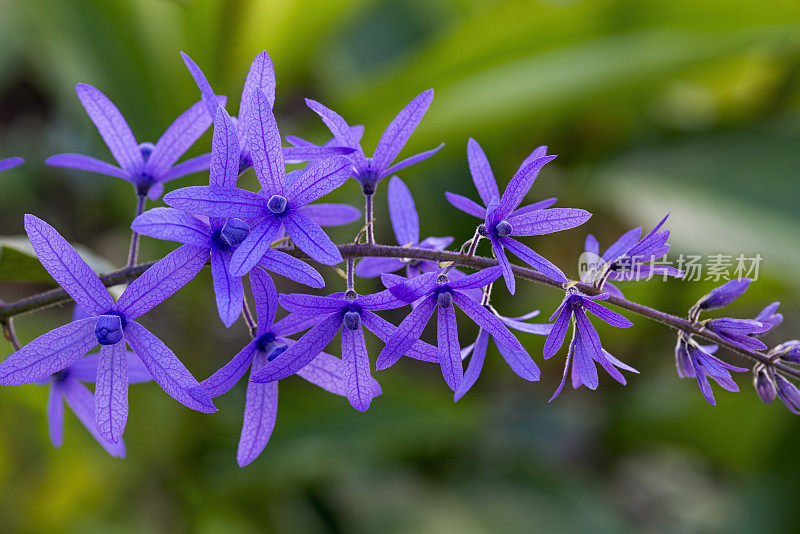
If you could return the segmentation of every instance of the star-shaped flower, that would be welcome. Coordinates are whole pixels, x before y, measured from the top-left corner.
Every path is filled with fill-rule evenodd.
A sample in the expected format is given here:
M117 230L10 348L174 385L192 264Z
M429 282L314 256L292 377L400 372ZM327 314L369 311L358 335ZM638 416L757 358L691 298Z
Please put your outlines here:
M278 297L274 284L269 276L260 269L255 269L249 274L255 304L257 323L255 338L228 363L201 384L210 395L216 397L229 391L249 369L251 378L269 362L273 360L294 343L288 336L309 328L318 322L318 318L313 316L288 315L275 323ZM237 455L238 464L243 467L256 459L268 442L274 429L277 413L278 381L264 383L249 381L247 385L244 419ZM314 359L296 373L304 379L334 394L346 396L345 374L341 359L321 351ZM377 381L371 380L372 396L380 395L381 391Z
M214 218L204 221L185 212L171 208L154 208L136 218L130 226L135 232L159 239L174 241L205 248L210 256L211 270L219 315L225 325L229 328L243 312L244 288L240 277L232 275L229 270L232 254L250 233L250 224L239 218ZM238 175L239 145L231 119L223 108L218 108L215 124L210 167L210 186L234 188ZM324 280L317 271L300 260L269 247L257 263L270 271L319 289L324 286Z
M267 97L263 91L256 90L255 108L251 123L250 144L254 168L262 189L259 193L213 185L183 188L167 194L164 199L168 205L192 213L219 218L260 219L232 255L229 272L235 276L242 276L251 270L261 259L282 227L301 250L320 263L331 265L343 261L340 252L324 231L302 211L305 206L342 185L348 176L349 160L342 156L311 162L292 182L288 184L278 128Z
M382 179L404 168L427 159L443 147L444 143L433 149L412 156L393 165L391 164L397 157L420 122L431 104L434 93L432 88L419 95L400 111L385 130L371 158L366 156L360 142L364 127L350 127L340 115L315 100L306 99L307 106L318 114L334 136L336 142L325 146L341 146L356 149L348 156L352 160L351 176L359 182L365 195L373 195L378 182ZM309 148L315 146L296 137L292 137L290 142L295 142L298 148Z
M82 423L100 445L111 455L117 457L125 457L125 445L121 438L115 443L109 442L98 433L96 427L96 411L92 394L81 382L95 382L100 357L94 354L83 357L39 383L49 385L47 413L49 437L55 448L60 447L63 442L64 400ZM128 384L134 384L152 380L149 372L135 353L126 352L126 362L128 373Z
M385 281L391 293L400 300L409 303L422 299L397 328L396 333L387 341L376 362L377 369L385 369L393 364L418 340L434 311L438 310L437 336L438 344L438 359L444 379L450 388L456 391L462 382L463 370L455 312L456 305L472 320L494 337L496 341L517 352L524 352L523 347L498 317L476 301L466 290L479 289L488 285L501 276L501 267L491 267L457 280L449 280L446 276L435 273L427 273L400 284L390 278Z
M594 390L599 386L599 379L595 363L600 364L612 378L625 386L626 380L617 368L636 373L638 371L622 362L603 349L597 331L587 317L587 310L611 326L626 328L632 326L631 322L623 316L600 305L595 301L608 299L608 292L592 296L583 294L573 287L569 287L561 304L549 319L554 323L545 343L543 353L546 360L556 354L563 344L570 322L574 319L573 337L570 343L561 383L550 400L555 399L564 387L571 363L572 369L572 386L576 389L582 385Z
M20 165L24 163L24 159L17 157L11 157L13 158L8 158L0 160L0 172L13 168Z
M162 195L165 183L188 174L208 170L209 154L204 154L175 165L177 161L209 127L211 122L203 102L196 103L174 121L155 144L147 142L138 144L125 119L116 106L99 89L87 84L77 84L76 90L81 103L117 162L118 166L81 154L60 154L48 158L44 163L58 167L76 169L117 177L132 183L137 194L155 200ZM225 97L213 95L214 101L224 105Z
M116 302L97 276L69 243L51 226L32 215L25 215L25 225L28 236L40 262L61 287L85 310L88 316L53 330L35 339L0 363L0 385L17 385L33 382L63 370L97 345L101 344L95 392L96 424L99 434L109 442L116 443L122 435L127 420L128 406L128 377L126 345L140 358L156 382L171 396L188 407L203 412L212 412L216 410L211 399L171 350L153 334L135 320L169 297L194 277L208 258L207 249L185 244L155 264L128 286Z
M677 372L680 378L695 378L705 399L712 405L716 404L714 396L708 378L712 378L721 387L732 392L739 392L738 386L731 376L730 371L741 372L747 372L747 369L731 365L713 356L718 349L718 345L701 345L681 331L675 350Z
M670 230L660 230L669 215L668 213L647 235L641 237L642 227L637 227L626 232L600 256L598 241L592 234L588 234L585 243L585 263L587 267L581 277L581 281L588 284L595 284L598 289L603 289L616 296L623 297L622 292L608 281L633 281L650 278L655 275L683 277L684 273L680 270L670 266L653 264L654 261L666 255L671 247L666 242L670 234Z
M481 327L475 342L461 350L461 356L462 360L470 357L469 365L458 388L455 392L454 398L457 402L474 384L478 378L482 369L488 345L489 338L493 336ZM515 373L522 378L529 381L539 381L541 374L538 367L524 348L521 352L508 347L495 339L495 344L503 358ZM534 310L522 316L514 318L505 317L495 313L500 321L508 327L518 331L543 335L548 335L553 325L524 322L540 314L539 310ZM493 311L492 307L487 305L488 310Z
M268 97L270 110L274 105L275 98L276 80L272 60L266 51L262 51L253 60L244 83L240 103L238 119L233 117L233 122L236 129L239 142L239 175L253 165L248 144L249 120L255 92L260 90ZM341 146L328 146L322 147L309 146L305 147L283 147L283 153L286 163L298 163L352 153L353 149ZM181 52L182 57L189 71L201 92L201 96L211 119L215 119L217 112L217 105L212 88L201 70L187 54Z
M318 296L298 294L282 294L279 298L280 305L293 314L300 316L310 316L316 318L315 325L307 333L253 376L252 380L258 382L269 382L281 379L296 373L313 361L341 330L342 334L341 349L346 394L352 406L361 411L367 410L374 395L369 361L363 329L367 329L385 342L395 333L395 327L373 312L405 306L407 302L396 298L388 289L377 293L359 296L353 291L326 296ZM435 358L435 348L414 339L402 353L429 362Z
M549 199L517 209L519 205L527 194L542 167L556 156L546 156L547 147L539 147L526 159L511 180L501 196L489 162L479 144L471 137L468 142L467 152L470 171L477 190L485 206L481 206L468 198L449 192L445 193L446 198L456 209L485 220L480 230L482 236L490 240L494 254L503 270L503 276L510 293L515 294L515 277L505 252L507 250L538 271L555 280L566 282L566 278L559 268L512 237L542 235L576 227L587 221L592 215L585 210L568 208L548 208L556 199Z

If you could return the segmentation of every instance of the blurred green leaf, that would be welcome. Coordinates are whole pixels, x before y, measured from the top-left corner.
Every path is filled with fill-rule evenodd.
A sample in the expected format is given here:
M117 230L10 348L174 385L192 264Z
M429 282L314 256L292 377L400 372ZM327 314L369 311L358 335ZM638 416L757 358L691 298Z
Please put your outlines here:
M33 249L27 237L23 236L0 236L0 282L53 282L52 278L39 262ZM114 267L111 263L83 246L73 244L73 246L94 271L99 274L103 274L113 271Z

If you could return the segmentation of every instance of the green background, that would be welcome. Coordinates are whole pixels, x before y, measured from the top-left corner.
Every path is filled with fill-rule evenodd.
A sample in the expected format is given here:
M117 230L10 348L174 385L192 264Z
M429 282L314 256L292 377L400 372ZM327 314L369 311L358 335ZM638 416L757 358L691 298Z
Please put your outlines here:
M466 166L465 147L470 135L482 144L502 185L534 146L547 143L559 157L542 172L528 199L558 196L560 206L584 207L596 215L582 228L529 241L573 277L586 232L592 231L605 247L628 227L653 225L670 209L673 254L762 254L760 277L730 312L747 318L779 298L787 321L766 340L773 344L796 336L800 319L798 172L800 160L800 7L793 1L650 0L436 1L0 0L0 157L24 156L27 164L0 176L0 235L19 235L26 211L41 217L116 266L125 261L134 199L129 186L114 178L45 167L43 158L62 151L111 158L73 93L76 82L95 84L119 106L140 141L155 141L167 125L200 96L177 52L188 51L235 111L248 64L264 48L273 56L278 82L276 113L283 134L301 134L321 143L329 134L302 99L319 99L366 129L365 144L369 152L392 116L420 91L435 87L435 100L404 154L448 143L436 157L402 172L418 203L423 235L454 235L459 243L470 235L475 221L443 202L445 189L477 198ZM753 393L747 373L738 377L743 393L717 391L718 407L706 405L693 382L675 377L672 330L633 316L636 326L626 332L598 325L606 349L643 372L623 388L603 374L598 392L568 389L552 404L546 402L559 381L564 352L543 363L539 336L522 337L544 374L539 384L519 380L491 347L482 376L469 394L456 405L436 368L408 360L376 375L385 389L366 414L296 378L283 381L277 428L264 454L246 470L236 467L235 454L243 408L243 383L218 401L219 414L191 413L151 384L132 387L127 460L110 459L69 413L64 446L54 451L46 435L46 389L31 385L0 390L0 532L453 532L789 532L797 523L800 422L781 406L764 406ZM143 321L170 346L200 379L208 376L248 341L241 323L226 331L216 316L207 271ZM681 315L714 282L653 281L624 288L629 298ZM49 286L48 279L4 248L0 297L8 302ZM512 300L504 289L496 291L497 307L513 316L539 307L547 317L561 299L553 290L522 283ZM23 343L69 319L68 307L18 319ZM385 214L385 187L378 192L378 239L394 241ZM358 188L352 180L331 198L361 207ZM172 246L147 239L142 256L153 260ZM352 239L358 224L332 231L340 241ZM199 173L169 186L200 184L208 179ZM208 151L211 135L206 134L189 155ZM464 322L460 341L470 343L476 329ZM359 281L362 293L374 289L373 281ZM252 171L239 184L256 186ZM280 279L282 291L298 289ZM331 273L330 288L343 282Z

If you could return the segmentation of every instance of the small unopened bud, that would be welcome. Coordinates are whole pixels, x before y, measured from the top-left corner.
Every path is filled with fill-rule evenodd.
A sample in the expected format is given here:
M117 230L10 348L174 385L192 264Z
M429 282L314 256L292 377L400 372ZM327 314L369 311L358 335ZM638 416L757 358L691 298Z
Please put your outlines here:
M104 345L114 345L124 338L122 319L119 315L102 315L98 316L95 329L96 338L99 344Z
M353 311L349 311L344 314L343 323L345 327L352 331L357 329L360 324L360 313Z
M479 235L483 237L488 237L488 233L484 224L480 224L482 225L479 225L477 230Z
M513 226L508 222L503 220L497 223L495 227L495 231L498 236L503 237L510 235L513 231Z
M448 291L444 291L437 295L437 301L438 305L442 308L448 308L452 306L452 293Z
M284 212L287 204L286 198L280 195L273 195L268 201L267 206L270 211L275 214L279 214Z
M754 375L754 387L757 393L763 402L769 404L777 397L777 390L775 385L770 378L765 368L761 367Z

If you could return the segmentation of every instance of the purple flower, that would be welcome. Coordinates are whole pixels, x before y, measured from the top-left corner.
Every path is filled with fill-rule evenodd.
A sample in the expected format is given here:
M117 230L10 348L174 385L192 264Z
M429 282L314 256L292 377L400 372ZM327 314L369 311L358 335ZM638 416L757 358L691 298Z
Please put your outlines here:
M778 345L770 351L770 355L778 355L780 359L788 362L797 364L800 363L800 340L789 340Z
M764 403L769 404L777 397L777 388L765 366L761 365L757 365L754 369L754 388L761 399Z
M456 322L455 305L497 341L512 351L524 352L522 346L498 317L474 300L465 290L478 289L491 283L502 275L501 267L491 267L451 282L446 276L427 273L403 283L389 283L389 291L400 300L409 303L422 299L400 324L395 334L387 341L376 362L377 369L384 369L395 363L417 340L434 312L438 309L437 317L438 359L445 381L452 390L457 391L464 375Z
M778 302L773 302L764 308L755 319L757 321L764 325L763 329L753 334L754 335L762 335L781 324L783 320L782 314L776 311L781 303Z
M259 193L215 185L183 188L169 193L164 199L170 206L192 213L218 218L260 219L232 255L229 270L234 277L244 275L258 263L270 247L282 226L296 245L313 259L321 263L331 265L342 261L341 253L320 226L302 212L305 206L340 186L347 178L349 160L342 156L312 162L288 184L280 142L280 135L266 94L258 89L253 103L255 107L251 120L250 145L254 168L262 189Z
M196 275L208 257L207 250L193 245L183 245L155 264L127 287L116 303L98 277L72 247L54 228L32 215L25 215L26 231L40 262L61 287L90 315L41 335L0 364L0 385L17 385L33 382L63 370L97 345L101 344L95 392L96 423L99 434L109 442L116 443L123 433L128 413L128 375L126 345L140 358L157 383L171 396L188 407L202 412L212 412L216 410L211 399L174 354L155 336L135 320L173 294Z
M325 296L317 296L298 294L282 294L279 299L281 306L295 315L315 318L314 326L296 342L268 363L251 378L256 382L272 382L297 373L313 361L341 330L342 334L341 351L346 395L354 408L361 411L367 410L373 397L373 383L363 331L364 327L385 342L395 334L395 327L374 313L375 310L393 309L406 305L405 301L397 298L388 289L374 294L359 296L353 291ZM429 345L415 340L403 352L415 358L427 361L435 361L435 349Z
M716 334L721 338L735 345L748 350L756 351L763 350L767 348L765 344L759 340L751 336L764 332L765 328L770 329L769 325L760 322L756 320L728 318L720 318L703 321L701 324L705 329Z
M432 88L420 94L398 113L383 133L372 157L366 157L360 142L364 127L350 127L340 115L316 101L306 98L307 106L318 114L334 136L336 142L325 146L341 146L356 149L348 156L352 162L351 175L361 184L365 196L374 194L378 181L404 168L427 159L443 147L444 143L433 149L417 154L392 165L430 106L434 93ZM293 136L290 142L294 142L298 148L310 148L314 145Z
M120 167L82 154L60 154L48 158L45 163L54 166L88 171L120 178L133 184L137 194L155 200L163 193L164 183L186 175L208 169L209 155L205 154L175 165L176 161L189 149L211 124L203 102L196 103L174 121L155 144L147 142L138 144L126 121L115 105L99 90L89 84L77 84L76 91L81 102ZM225 104L225 97L213 95L215 102Z
M100 445L111 455L117 457L125 457L125 445L121 438L115 443L109 442L98 433L96 425L96 411L92 394L81 382L95 382L100 356L93 354L82 358L38 383L49 384L49 389L47 413L49 436L55 448L59 448L63 442L64 400L82 423ZM133 352L126 352L126 363L128 371L128 383L133 384L151 381L152 377L147 369Z
M604 289L617 296L622 297L622 292L608 281L634 281L648 278L655 275L683 277L683 272L668 265L653 265L652 262L668 253L670 246L666 242L670 234L668 230L659 231L670 214L666 215L647 235L641 237L642 228L638 227L626 232L600 256L598 240L591 234L587 235L585 246L587 269L581 279L583 283L592 284L599 289Z
M13 158L0 159L0 172L13 168L20 165L24 163L24 159L17 157L11 157Z
M699 310L709 310L724 307L730 304L740 297L747 289L752 279L748 278L741 278L732 280L714 289L709 293L700 298L695 306Z
M294 343L288 336L311 327L319 321L315 316L290 315L275 323L278 299L274 284L269 276L258 268L249 274L256 309L257 325L254 339L228 363L201 384L210 395L216 397L229 391L249 369L251 377L267 364L285 351ZM274 429L277 413L278 381L264 383L249 381L247 385L244 419L237 455L238 464L243 467L256 459L268 442ZM313 360L296 372L299 376L320 387L335 394L345 396L347 391L342 360L321 351ZM381 391L377 381L371 380L372 396L380 395Z
M542 167L556 156L546 156L546 147L539 147L527 158L511 180L501 196L489 163L479 144L473 139L469 139L467 150L470 171L477 190L485 205L484 207L463 196L446 192L446 198L456 209L485 220L479 230L482 236L488 238L500 265L509 291L515 294L515 277L505 252L507 250L538 271L558 281L567 282L566 278L560 269L525 245L512 238L518 236L543 235L579 226L591 217L590 213L582 209L560 208L547 209L556 199L549 199L517 209L528 192Z
M600 305L595 301L608 299L608 292L592 296L580 293L575 287L569 287L563 301L550 318L554 322L544 345L544 356L546 360L556 354L563 344L570 321L574 319L573 337L569 346L562 381L550 401L556 398L565 385L569 370L572 364L572 385L575 390L582 385L594 390L599 386L599 379L595 363L600 364L612 378L625 386L626 380L617 368L636 373L638 371L622 362L603 349L597 331L587 317L586 311L590 312L611 326L624 328L632 326L631 322L623 316Z
M160 239L174 241L206 249L210 259L213 282L219 316L227 327L231 326L242 313L244 293L241 277L232 275L229 270L232 254L251 232L250 226L246 221L236 218L213 218L206 222L184 212L170 208L155 208L146 212L135 219L130 227L137 233ZM238 173L238 143L232 121L224 109L218 108L215 124L210 167L210 186L234 188ZM324 286L324 280L317 271L300 260L269 247L257 263L268 270L313 287L320 288Z
M242 173L253 165L248 142L249 123L255 92L259 90L265 94L269 102L270 110L274 106L276 82L272 60L266 51L262 51L254 59L247 74L241 96L238 119L233 117L234 126L237 132L239 143L238 174ZM353 149L340 146L332 146L320 147L313 146L309 147L283 147L283 153L286 163L296 163L352 153ZM187 54L180 52L183 60L201 92L201 96L209 115L213 121L217 115L217 103L212 89L203 72Z
M701 345L683 331L679 336L675 351L677 372L681 378L695 378L705 399L712 405L716 404L714 396L708 378L712 378L721 387L732 392L739 392L738 388L729 371L746 372L746 369L728 364L712 355L719 349L716 345Z
M461 356L462 360L470 356L470 362L459 387L455 392L454 397L456 402L473 386L480 374L485 358L489 337L493 337L487 331L481 328L478 333L477 339L473 344L461 349ZM506 362L517 375L528 381L539 381L541 374L539 369L526 350L519 351L508 347L501 342L495 341L498 350ZM539 324L523 322L538 315L540 310L535 310L518 318L508 318L495 313L502 323L508 327L519 331L541 335L548 335L552 327L552 324ZM487 308L492 311L491 307Z
M396 176L391 178L388 188L388 204L390 218L397 242L400 246L420 248L430 250L443 250L453 242L453 237L429 237L420 241L419 219L412 196L408 188L402 180ZM429 260L405 259L396 258L368 257L361 260L356 267L355 274L362 277L376 277L382 274L393 272L405 267L407 277L412 278L426 272L439 271L438 262Z
M775 382L777 387L777 396L786 407L793 413L800 416L800 390L798 390L797 386L778 373L773 373Z

